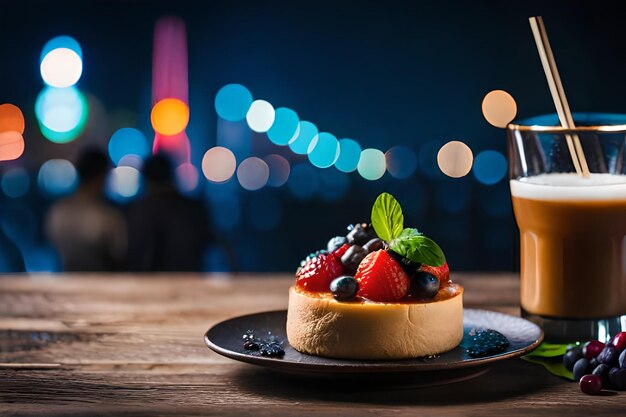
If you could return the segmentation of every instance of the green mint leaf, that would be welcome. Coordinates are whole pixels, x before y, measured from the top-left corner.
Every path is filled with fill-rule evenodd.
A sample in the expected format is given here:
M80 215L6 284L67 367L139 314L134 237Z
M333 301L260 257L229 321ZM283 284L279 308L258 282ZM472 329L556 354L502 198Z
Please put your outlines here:
M394 239L389 243L391 250L407 258L412 261L432 266L442 266L446 261L445 256L439 246L432 240L421 234L415 229L404 229L399 236Z
M539 364L545 367L547 371L557 376L570 380L574 380L573 374L564 367L563 363L562 358L558 357L551 357L529 356L528 355L521 358L524 360L533 363Z
M372 208L371 219L374 229L379 238L388 242L400 235L403 229L404 218L401 207L395 198L391 195L387 193L382 193L376 200Z

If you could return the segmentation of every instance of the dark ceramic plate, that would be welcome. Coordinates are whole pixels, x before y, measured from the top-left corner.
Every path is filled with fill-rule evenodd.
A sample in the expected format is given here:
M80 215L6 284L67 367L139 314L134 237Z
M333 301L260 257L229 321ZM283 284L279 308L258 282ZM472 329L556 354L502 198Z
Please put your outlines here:
M208 347L221 355L240 361L262 366L273 371L302 376L328 378L357 377L361 379L373 376L378 381L406 382L407 378L413 381L412 385L432 385L462 380L482 374L488 370L487 366L493 362L520 356L530 352L540 344L543 338L543 332L538 326L524 319L496 312L473 309L464 309L464 339L457 348L433 358L418 358L405 360L383 361L344 360L319 357L301 353L292 348L286 340L286 311L273 311L241 316L220 322L207 331L204 339ZM494 329L505 335L510 342L510 346L502 353L480 358L471 358L466 351L469 330L475 327ZM260 336L270 332L285 341L285 355L281 358L264 357L243 348L242 335L249 329L254 329Z

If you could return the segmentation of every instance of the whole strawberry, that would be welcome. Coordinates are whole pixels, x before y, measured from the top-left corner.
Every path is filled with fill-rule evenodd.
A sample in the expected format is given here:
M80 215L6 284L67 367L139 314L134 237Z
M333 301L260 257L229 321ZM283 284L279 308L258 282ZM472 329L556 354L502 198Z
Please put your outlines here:
M359 290L357 295L373 301L386 302L396 301L406 296L410 286L410 282L409 278L400 265L385 250L378 250L367 255L360 264L355 275L355 279L359 282Z
M343 268L339 259L332 254L322 253L306 261L296 274L296 287L312 292L321 292L330 291L329 288L331 281L343 274Z

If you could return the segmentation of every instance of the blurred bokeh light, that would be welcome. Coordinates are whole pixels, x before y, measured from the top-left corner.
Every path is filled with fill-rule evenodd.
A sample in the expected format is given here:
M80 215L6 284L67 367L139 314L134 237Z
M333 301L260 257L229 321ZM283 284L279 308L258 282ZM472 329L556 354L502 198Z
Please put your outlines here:
M301 155L306 155L309 149L309 146L314 139L318 134L318 130L316 126L312 123L307 121L300 121L299 125L298 134L289 144L290 149L295 153Z
M339 155L337 160L335 163L335 167L339 170L346 173L356 171L361 154L361 146L354 140L345 138L339 140Z
M252 191L263 188L267 184L269 177L269 168L265 161L257 157L250 157L242 161L237 169L237 178L240 184L244 189Z
M30 185L30 177L27 171L21 167L9 168L2 176L1 183L1 188L5 195L11 198L19 198L24 196L28 192Z
M0 133L8 131L15 131L21 134L24 134L25 122L23 114L21 110L16 106L12 104L7 103L0 105Z
M229 180L234 174L236 169L237 163L235 156L232 151L224 147L217 146L210 149L204 155L202 162L202 170L204 175L209 181L216 182L223 182Z
M132 128L121 128L114 133L109 140L108 149L109 155L112 161L116 166L120 164L120 160L125 157L133 155L143 159L150 154L150 149L147 141L144 135L139 130Z
M246 120L250 129L256 132L261 133L267 132L272 126L275 120L275 111L272 105L268 102L264 100L255 100L251 105L246 115Z
M472 168L473 156L471 149L464 143L459 141L451 141L442 146L437 155L437 162L441 171L448 176L454 178L461 178L468 174Z
M386 162L385 155L381 150L370 148L362 151L358 164L357 169L359 173L364 179L372 181L382 178L386 170Z
M110 171L105 187L106 193L112 200L123 203L135 197L139 192L141 184L141 173L136 169L129 166L118 166Z
M157 102L152 109L151 116L151 122L155 131L163 135L170 136L179 134L186 128L189 121L189 108L187 104L180 100L175 98L166 98Z
M43 135L48 139L56 143L65 143L73 140L81 134L84 129L88 116L88 104L83 94L75 87L62 88L46 87L41 92L37 98L35 105L35 111Z
M309 145L308 154L308 158L313 165L319 168L328 168L334 164L339 156L339 142L335 136L327 132L320 132L311 142Z
M48 41L44 47L41 54L40 71L43 81L48 85L54 87L63 88L70 87L77 83L81 76L83 70L82 55L82 49L76 40L68 36L59 36Z
M501 90L495 90L488 93L484 98L482 104L482 111L485 118L488 122L495 127L504 128L514 119L517 113L517 105L513 97L508 92Z
M13 131L9 131L5 132L0 132L0 161L4 161L13 160L18 158L22 155L24 151L25 145L23 137L19 132Z
M417 156L413 150L406 146L399 145L391 148L385 153L387 170L391 176L397 179L406 179L413 175L417 167Z
M267 136L274 144L282 146L287 145L291 140L295 138L298 133L299 125L299 119L297 113L289 108L282 107L275 110L275 121L267 132Z
M57 197L73 193L78 185L78 179L77 172L74 166L70 161L62 159L51 159L42 164L39 170L37 181L40 189L44 194L53 197Z
M194 165L190 163L183 163L176 168L176 178L177 184L180 190L185 193L190 193L194 191L198 187L199 181L199 175L198 171Z
M478 181L482 183L482 184L491 185L495 184L502 180L506 174L508 167L506 158L499 152L491 150L487 150L479 153L474 160L473 171L474 175Z
M290 165L289 161L285 158L279 155L275 154L271 154L263 158L269 168L269 176L267 184L272 187L279 187L285 184L289 178L290 172Z
M246 115L253 102L253 97L249 90L245 87L239 84L228 84L221 88L216 95L215 100L215 109L218 115L223 119L232 122L240 121L246 118Z

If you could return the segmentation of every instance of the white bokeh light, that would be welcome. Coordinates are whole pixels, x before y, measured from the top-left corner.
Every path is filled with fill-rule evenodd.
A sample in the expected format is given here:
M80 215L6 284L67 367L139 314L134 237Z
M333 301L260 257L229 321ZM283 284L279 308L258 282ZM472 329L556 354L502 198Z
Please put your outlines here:
M262 100L255 100L250 107L246 115L246 120L251 130L261 133L267 132L272 126L275 120L275 111L273 106L269 102Z
M64 88L72 86L76 84L82 75L83 65L81 57L74 51L68 48L56 48L46 54L41 62L40 67L41 76L46 84L53 87Z
M133 197L138 193L140 186L140 172L135 168L128 166L118 166L110 172L108 187L111 192L125 198Z
M202 162L202 170L204 175L209 181L218 183L229 180L235 172L236 168L236 158L232 151L226 148L217 146L210 149L204 155Z

